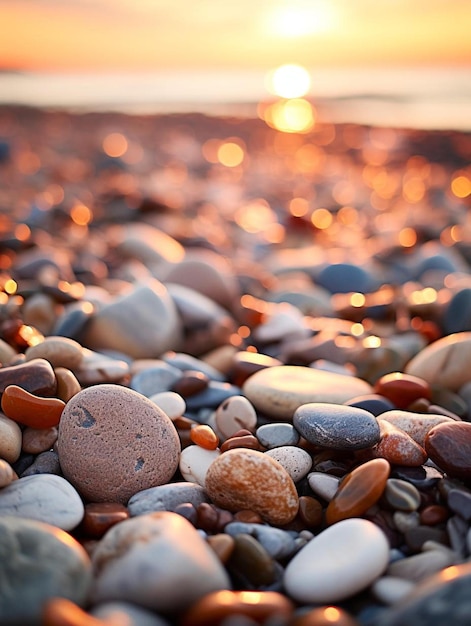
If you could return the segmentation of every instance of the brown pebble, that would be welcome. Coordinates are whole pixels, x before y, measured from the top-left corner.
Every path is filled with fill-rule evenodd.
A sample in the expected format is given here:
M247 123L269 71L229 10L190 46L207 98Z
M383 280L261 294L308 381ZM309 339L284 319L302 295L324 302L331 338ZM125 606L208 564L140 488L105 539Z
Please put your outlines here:
M213 505L206 502L199 504L196 510L197 512L197 519L196 523L197 527L209 533L216 531L218 527L218 509Z
M429 383L418 377L398 372L391 372L380 377L376 382L374 386L374 392L383 396L390 400L398 409L405 409L413 402L420 398L431 399L432 393Z
M425 440L425 449L432 461L441 469L446 472L449 476L465 480L471 480L471 423L452 421L434 426L427 434Z
M321 503L313 497L309 496L301 496L299 499L299 507L298 516L302 521L306 528L316 528L322 523L323 517L323 508Z
M8 462L4 459L0 459L0 488L8 486L12 482L18 478L16 473Z
M206 540L209 546L213 549L220 561L224 564L228 561L234 549L235 545L235 541L233 537L225 533L219 533L215 535L208 536Z
M86 503L84 511L84 515L79 529L86 535L93 538L101 538L109 528L122 521L129 518L129 511L125 506L119 503L103 502L99 503Z
M15 385L19 386L33 394L49 397L54 395L56 391L57 385L55 374L51 365L46 359L35 359L30 361L18 364L0 368L0 393L3 393L9 385Z
M271 618L283 621L288 621L292 614L294 609L292 602L283 594L273 591L233 591L225 590L207 594L192 606L182 619L181 626L220 626L226 618L235 615L239 615L247 617L259 624L263 624ZM51 626L63 626L57 624Z
M250 588L257 588L270 585L276 580L276 571L274 561L267 551L256 538L248 534L242 533L234 537L235 546L226 567L236 580L242 580L244 585Z
M63 367L59 367L54 369L57 382L57 391L56 396L65 402L67 402L81 390L81 385L71 370Z
M234 521L245 523L254 524L259 524L263 523L262 517L256 512L252 510L245 509L238 511L234 514Z
M231 376L231 382L235 385L241 387L243 384L251 375L260 370L269 367L282 365L281 361L273 357L263 354L246 351L240 351L234 356L232 373Z
M52 449L58 437L58 428L54 426L48 428L38 429L27 427L23 430L22 445L22 451L31 454L37 454Z
M193 443L205 449L210 450L216 450L218 446L219 442L219 438L211 427L205 424L199 424L190 430L190 438Z
M434 526L446 522L450 514L449 510L445 507L441 505L435 504L426 507L420 511L420 524L428 526Z
M171 390L179 394L184 398L188 398L202 391L207 388L209 381L209 377L202 372L195 370L186 370L178 380L173 385Z
M251 434L240 436L234 436L227 439L220 447L221 453L238 448L243 448L260 451L265 450L256 437Z
M53 367L64 367L73 370L79 366L83 358L82 347L77 341L64 336L48 336L41 342L27 348L25 352L26 361L30 361L37 358L45 359L50 362Z
M58 425L63 411L66 405L63 401L58 398L48 398L39 396L29 392L20 386L12 384L7 387L4 391L1 399L1 407L4 414L20 424L34 428L49 428Z

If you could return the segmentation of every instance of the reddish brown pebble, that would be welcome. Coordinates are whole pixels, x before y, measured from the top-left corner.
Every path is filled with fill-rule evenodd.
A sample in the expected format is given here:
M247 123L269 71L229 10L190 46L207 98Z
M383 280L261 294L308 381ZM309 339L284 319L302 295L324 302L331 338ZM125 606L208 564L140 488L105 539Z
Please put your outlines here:
M19 386L31 393L49 397L55 394L57 387L57 383L54 371L50 363L44 359L33 359L33 360L15 365L0 368L0 393L3 393L8 386L13 385Z
M208 536L206 540L209 546L213 549L220 561L224 564L228 561L231 556L235 546L235 541L233 537L225 533L219 533L215 535Z
M413 402L419 398L424 398L430 400L432 396L430 385L424 380L415 376L398 372L392 372L381 377L374 385L374 392L383 396L390 400L398 409L405 409Z
M101 538L109 528L120 522L129 518L129 511L125 506L119 503L104 502L100 503L88 503L85 505L84 516L79 529L86 535L93 538Z
M337 491L326 510L326 523L331 525L344 519L361 516L374 504L379 500L385 488L390 472L390 465L385 459L379 458L370 460L351 471L342 481Z
M9 385L3 393L1 401L1 407L4 414L14 421L33 428L49 428L58 425L65 405L63 401L57 398L46 398L35 395L16 385Z
M81 385L71 370L63 367L58 367L54 369L57 382L57 391L56 395L65 402L67 402L81 390Z
M105 626L109 623L90 615L73 602L67 599L58 597L55 597L45 602L42 613L42 619L41 623L45 626Z
M384 420L378 419L378 423L380 427L380 441L372 450L372 456L386 459L389 463L399 465L413 467L420 467L427 459L427 454L425 450L404 431L390 423Z
M190 430L190 438L193 443L205 449L210 450L214 450L218 447L219 443L219 438L211 427L207 425L203 424L199 424Z
M260 370L269 367L282 365L281 361L273 357L267 355L245 351L239 351L234 357L233 367L231 379L234 385L241 387L248 377Z
M202 391L207 388L209 381L208 376L202 372L199 371L187 370L182 375L172 386L172 391L173 391L179 394L184 398L188 398Z
M425 507L420 513L420 525L433 526L446 522L450 514L449 510L445 507L441 505L436 504Z
M238 448L243 448L261 451L264 450L257 438L251 434L246 434L248 435L230 437L220 446L221 453Z
M359 626L359 622L342 609L334 606L326 606L324 607L318 607L296 618L290 622L290 626Z
M53 427L41 429L37 429L29 427L26 427L23 432L22 443L22 450L27 453L34 454L39 454L42 452L52 449L57 439L58 433L57 427L53 426Z
M316 528L322 523L323 517L323 508L320 502L316 499L310 496L301 496L299 499L299 510L298 515L306 528Z
M258 524L263 523L262 517L254 511L245 509L238 511L234 514L234 521L245 523Z
M425 448L431 460L435 463L450 476L466 480L471 479L471 423L467 422L459 422L453 421L434 426L428 433L425 439Z
M202 503L196 508L197 514L197 519L196 523L197 527L207 532L214 532L218 527L218 512L215 506L208 503Z
M272 617L284 623L291 617L294 607L290 600L280 593L272 591L230 591L219 591L208 594L192 606L190 610L183 616L181 626L220 626L225 619L233 615L244 616L259 624L263 624Z

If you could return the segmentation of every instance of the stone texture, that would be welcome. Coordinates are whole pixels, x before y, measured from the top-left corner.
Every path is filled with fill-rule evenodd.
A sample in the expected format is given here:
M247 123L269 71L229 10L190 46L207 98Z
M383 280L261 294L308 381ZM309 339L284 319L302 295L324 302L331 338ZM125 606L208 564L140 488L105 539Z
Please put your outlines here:
M183 449L180 456L179 467L181 474L185 480L192 483L196 483L204 487L207 471L214 460L218 458L220 454L220 450L208 450L196 445L190 445Z
M93 596L94 603L115 600L126 601L158 612L167 613L185 610L208 593L223 589L230 589L231 584L223 567L214 553L190 523L181 516L170 512L157 512L128 520L112 527L98 545L92 557L96 578Z
M266 451L265 454L279 462L285 469L295 483L299 481L307 475L311 469L312 465L312 456L305 450L295 446L281 446Z
M19 426L15 421L0 413L0 457L10 463L14 463L20 456L22 443L22 432Z
M443 470L450 476L466 480L471 479L471 424L468 422L461 422L451 421L451 422L440 424L431 429L428 433L425 440L425 448L430 458Z
M43 342L34 345L27 348L25 352L26 362L36 358L41 358L50 362L53 368L62 367L73 370L79 367L83 357L82 346L76 341L67 337L48 335Z
M432 391L430 385L424 380L412 375L399 372L394 372L386 374L376 381L374 385L374 391L390 400L398 409L406 409L411 403L420 398L432 399Z
M60 597L69 599L82 606L86 603L91 585L92 577L90 560L82 546L66 532L55 527L38 521L1 515L0 520L0 578L3 582L0 586L0 621L4 624L26 624L31 625L42 624L41 616L44 604L50 599Z
M251 509L260 514L264 520L271 524L278 525L286 524L293 520L298 510L298 497L295 485L287 472L278 462L261 452L242 448L237 448L223 453L211 464L206 475L206 491L214 504L232 511Z
M114 501L126 503L131 496L144 489L166 483L174 474L178 466L180 451L180 442L175 427L167 415L148 399L132 390L122 386L105 384L90 387L75 395L67 404L62 416L59 429L58 450L64 476L70 480L84 497L91 501Z
M204 502L208 502L208 498L203 488L198 484L190 482L176 482L142 490L131 497L128 503L128 510L132 516L142 515L148 513L160 511L174 511L180 504L190 503L195 507Z

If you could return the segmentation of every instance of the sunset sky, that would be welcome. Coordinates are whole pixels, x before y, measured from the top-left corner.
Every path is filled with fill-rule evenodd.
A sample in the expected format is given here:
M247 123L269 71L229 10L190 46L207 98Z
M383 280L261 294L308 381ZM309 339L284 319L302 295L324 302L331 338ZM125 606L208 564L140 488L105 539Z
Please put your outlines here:
M471 2L466 0L94 0L0 0L0 69L54 71L152 71L164 69L269 68L286 62L299 63L311 67L386 66L420 65L437 66L458 65L471 67Z

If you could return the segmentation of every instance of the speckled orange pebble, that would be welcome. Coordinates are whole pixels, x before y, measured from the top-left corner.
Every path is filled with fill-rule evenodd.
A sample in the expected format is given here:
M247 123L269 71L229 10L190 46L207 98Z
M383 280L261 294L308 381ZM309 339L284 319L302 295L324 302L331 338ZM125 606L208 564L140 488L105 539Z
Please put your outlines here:
M232 615L244 616L262 625L272 617L283 623L287 622L294 610L294 606L290 600L280 593L273 591L232 591L226 590L215 592L205 595L202 599L195 603L183 617L182 626L219 626L224 620Z
M11 419L24 425L39 429L42 428L49 428L58 425L65 405L63 401L57 398L45 398L37 396L16 385L9 385L5 390L2 396L1 405L2 411Z
M333 498L328 505L326 512L326 523L331 525L344 519L361 516L374 504L379 500L385 488L390 472L390 465L385 459L379 458L368 461L357 467L345 476Z
M214 450L218 447L219 443L219 438L210 426L201 424L192 428L190 432L190 438L193 443L205 449L210 450Z
M376 457L384 458L392 464L414 467L420 467L427 459L427 454L425 450L404 431L390 423L384 420L378 419L378 423L380 427L381 438L378 444L372 450L372 454Z

